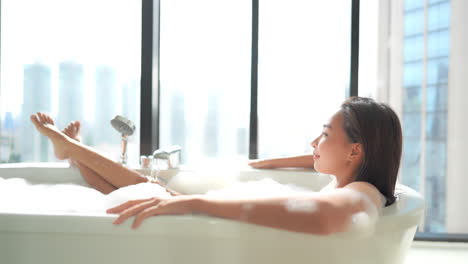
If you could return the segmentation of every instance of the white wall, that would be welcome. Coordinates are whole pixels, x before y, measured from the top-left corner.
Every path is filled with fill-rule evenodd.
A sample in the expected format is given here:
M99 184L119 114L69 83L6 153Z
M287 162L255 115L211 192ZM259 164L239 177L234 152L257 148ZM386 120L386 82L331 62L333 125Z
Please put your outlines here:
M452 0L451 17L451 40L449 82L448 107L448 158L447 192L446 223L448 232L464 233L468 232L468 176L466 175L468 171L468 120L467 116L468 84L468 26L468 16L465 15L468 8L468 1L464 0Z

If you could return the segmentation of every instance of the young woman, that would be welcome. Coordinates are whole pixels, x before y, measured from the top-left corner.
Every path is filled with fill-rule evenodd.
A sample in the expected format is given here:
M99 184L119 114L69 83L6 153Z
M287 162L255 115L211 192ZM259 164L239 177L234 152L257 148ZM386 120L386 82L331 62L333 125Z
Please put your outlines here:
M347 230L352 222L353 216L360 213L373 214L380 208L395 202L394 192L402 150L402 135L399 119L391 108L368 98L353 97L345 101L340 108L323 127L323 132L311 144L314 149L313 155L307 155L289 158L258 161L250 162L251 166L258 168L297 167L312 167L319 172L336 176L337 185L334 190L315 194L274 197L257 199L235 198L223 198L200 195L176 195L169 198L155 198L129 201L116 207L109 209L107 213L120 214L113 224L121 224L131 216L135 216L132 228L140 226L143 220L152 216L196 213L225 218L276 228L299 232L323 235ZM30 117L37 129L43 134L49 137L54 145L55 154L60 159L69 159L76 163L83 176L92 186L106 193L121 187L148 181L144 177L100 155L90 148L80 144L76 137L79 125L73 123L61 133L49 116L39 113ZM291 209L291 203L296 205Z

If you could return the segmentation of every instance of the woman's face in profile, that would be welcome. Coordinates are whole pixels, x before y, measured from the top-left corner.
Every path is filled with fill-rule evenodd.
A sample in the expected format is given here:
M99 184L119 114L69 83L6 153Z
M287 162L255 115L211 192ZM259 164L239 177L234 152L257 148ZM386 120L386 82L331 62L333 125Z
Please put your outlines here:
M352 150L352 144L349 140L344 129L343 115L339 110L329 119L328 123L323 125L323 130L320 136L315 139L311 144L314 149L313 153L314 155L314 168L319 172L334 175L338 177L343 174L347 175L351 169L349 165L350 163L348 158Z

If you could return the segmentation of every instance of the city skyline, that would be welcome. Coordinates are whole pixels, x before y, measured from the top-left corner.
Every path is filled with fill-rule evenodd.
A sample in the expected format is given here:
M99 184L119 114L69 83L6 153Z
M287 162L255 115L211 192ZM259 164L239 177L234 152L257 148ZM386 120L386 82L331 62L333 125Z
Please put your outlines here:
M114 149L119 147L119 135L114 131L109 122L117 114L126 116L138 123L139 103L136 108L135 105L116 101L127 99L134 100L139 97L139 91L136 80L132 82L117 82L116 77L117 73L115 68L105 65L101 65L90 71L85 71L85 65L70 61L65 61L58 64L58 73L54 76L59 78L58 82L54 78L52 68L45 64L37 63L24 65L23 84L20 113L15 115L11 112L3 112L0 120L1 144L0 152L7 152L11 154L11 147L5 147L5 144L13 145L15 154L20 155L20 159L14 161L48 161L53 160L53 154L48 140L36 132L29 119L30 114L38 112L51 113L54 106L60 114L52 115L58 127L63 128L71 121L79 119L84 127L91 127L93 131L99 131L99 133L93 133L89 131L82 132L83 140L87 143L93 145L98 144L110 150L109 146L118 144ZM84 87L84 80L89 76L85 74L94 70L92 88L99 99L87 102L86 91L90 89ZM87 118L84 113L90 108L95 111L92 119ZM58 94L53 87L54 81L59 84ZM0 153L1 161L6 163L4 155ZM125 92L125 96L120 95ZM111 135L116 135L113 139Z

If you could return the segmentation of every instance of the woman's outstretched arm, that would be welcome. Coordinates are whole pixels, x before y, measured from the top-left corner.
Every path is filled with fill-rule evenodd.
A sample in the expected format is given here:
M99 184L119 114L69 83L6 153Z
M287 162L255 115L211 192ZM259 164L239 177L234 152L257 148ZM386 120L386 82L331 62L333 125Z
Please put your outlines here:
M312 153L307 155L303 155L283 158L279 158L259 160L253 160L249 162L249 165L255 168L263 169L284 168L314 168L314 159Z
M179 196L166 199L158 198L130 201L108 210L108 213L116 213L121 215L113 222L119 225L132 216L136 216L132 227L136 228L141 225L142 221L150 216L184 214L196 213L235 220L270 227L292 231L314 234L324 235L348 230L353 222L353 216L359 213L363 213L371 218L376 215L378 206L374 201L373 193L365 189L353 188L341 188L331 192L299 196L277 197L254 199L234 199L218 198L201 195Z

